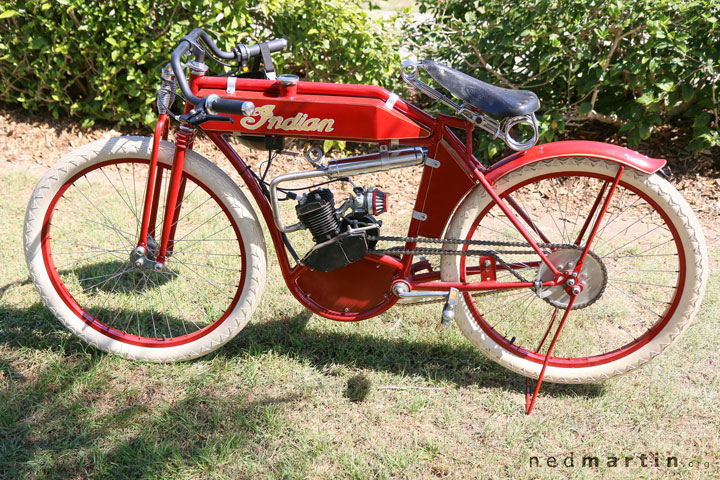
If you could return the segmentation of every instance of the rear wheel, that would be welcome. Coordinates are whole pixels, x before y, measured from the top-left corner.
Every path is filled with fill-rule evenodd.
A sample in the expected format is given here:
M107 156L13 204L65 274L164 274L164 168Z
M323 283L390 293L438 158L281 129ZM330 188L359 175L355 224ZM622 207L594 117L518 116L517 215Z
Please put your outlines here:
M700 305L708 273L706 248L698 222L687 203L671 185L657 175L648 176L627 167L606 212L577 281L583 286L555 347L545 375L547 381L562 383L592 382L623 374L644 364L661 353L684 331ZM587 241L599 208L592 208L597 202L600 206L618 171L618 164L589 158L564 158L547 160L523 167L498 180L495 185L496 192L515 208L516 216L537 243L543 243L551 261L560 270L572 269ZM568 304L569 296L562 286L538 290L531 289L497 290L474 296L466 294L458 307L457 322L468 339L497 362L523 375L537 378L554 332ZM472 239L526 243L485 190L477 189L465 199L454 216L447 233L448 238ZM552 273L528 247L494 247L499 251L524 250L530 253L499 254L511 269L497 266L497 281L518 282L518 276L530 282L552 280ZM445 256L442 263L442 278L447 281L478 281L470 262L463 257ZM445 248L463 249L464 245L449 245Z
M138 238L148 171L151 139L137 137L122 137L93 143L66 156L44 176L34 191L26 213L25 232L26 259L34 282L47 306L76 335L103 350L132 358L159 361L181 360L201 356L226 343L246 325L260 298L265 279L265 246L259 224L247 200L237 186L218 168L194 152L187 151L183 178L184 194L176 226L174 244L163 269L156 271L154 257L157 253L173 149L172 143L161 144L158 168L166 173L161 181L157 216L158 230L148 236L148 255L139 257L134 252Z

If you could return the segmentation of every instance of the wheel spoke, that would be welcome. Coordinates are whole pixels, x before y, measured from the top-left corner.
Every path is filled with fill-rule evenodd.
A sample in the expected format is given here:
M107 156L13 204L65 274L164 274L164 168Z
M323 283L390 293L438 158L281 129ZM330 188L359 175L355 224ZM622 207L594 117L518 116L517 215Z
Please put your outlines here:
M90 201L82 190L74 184L72 185L84 198L84 199L94 207L108 223L111 229L113 230L120 240L123 240L132 246L134 244L127 237L126 238L113 222L108 219L104 212L91 201ZM84 177L86 180L88 179Z

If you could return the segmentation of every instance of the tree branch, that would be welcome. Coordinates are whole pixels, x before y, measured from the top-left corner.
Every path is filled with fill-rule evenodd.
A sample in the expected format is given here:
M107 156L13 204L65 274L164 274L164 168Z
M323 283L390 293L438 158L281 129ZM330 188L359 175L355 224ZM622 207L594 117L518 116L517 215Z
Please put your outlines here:
M589 113L583 116L572 116L564 118L567 121L597 121L602 123L609 124L618 127L624 126L625 122L619 119L617 115L613 114L607 115L601 114L595 111L596 110L591 110Z
M604 63L602 67L602 71L606 73L609 68L612 57L616 51L621 41L625 38L641 30L642 26L639 26L615 37L612 42L610 49L607 55ZM595 105L599 91L599 84L593 88L591 99L590 102L591 106L591 110L595 111L594 110Z

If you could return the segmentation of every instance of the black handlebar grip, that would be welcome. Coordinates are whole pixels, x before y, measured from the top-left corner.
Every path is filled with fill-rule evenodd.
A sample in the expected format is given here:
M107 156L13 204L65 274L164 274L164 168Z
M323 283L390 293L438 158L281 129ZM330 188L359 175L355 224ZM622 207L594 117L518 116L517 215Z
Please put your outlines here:
M276 52L284 50L288 46L288 41L282 37L281 39L277 39L271 40L267 42L268 48L270 52ZM249 57L254 57L260 55L260 48L259 44L255 44L247 47Z
M253 114L254 106L252 102L230 99L216 98L211 102L210 107L213 112L245 116Z

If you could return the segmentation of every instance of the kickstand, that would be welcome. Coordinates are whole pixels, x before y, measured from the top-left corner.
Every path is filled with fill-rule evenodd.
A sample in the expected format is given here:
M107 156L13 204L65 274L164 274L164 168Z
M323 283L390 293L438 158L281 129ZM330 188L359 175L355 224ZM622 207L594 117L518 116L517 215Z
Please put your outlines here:
M560 333L567 319L575 301L578 295L571 295L569 303L561 321L557 328L547 352L545 356L544 362L533 393L531 398L531 381L530 377L526 377L526 414L529 415L532 411L538 396L539 392L550 357ZM536 351L537 354L545 341L556 319L558 309L556 308L553 313L550 323L547 330Z

